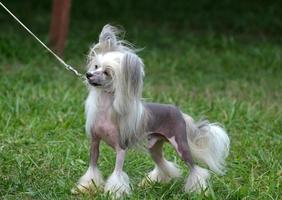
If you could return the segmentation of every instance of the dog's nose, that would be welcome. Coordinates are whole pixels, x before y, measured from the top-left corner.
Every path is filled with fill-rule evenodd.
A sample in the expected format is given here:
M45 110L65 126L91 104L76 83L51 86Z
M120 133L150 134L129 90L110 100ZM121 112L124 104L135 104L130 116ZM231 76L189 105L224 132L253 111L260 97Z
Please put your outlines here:
M88 72L87 71L86 76L88 79L92 77L94 75L90 72Z

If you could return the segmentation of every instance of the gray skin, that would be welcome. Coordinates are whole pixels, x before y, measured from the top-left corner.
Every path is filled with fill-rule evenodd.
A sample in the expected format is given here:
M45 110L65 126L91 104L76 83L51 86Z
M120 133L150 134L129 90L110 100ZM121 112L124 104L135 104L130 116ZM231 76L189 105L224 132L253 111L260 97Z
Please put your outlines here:
M150 115L148 122L147 128L148 136L149 143L148 148L152 157L157 164L161 156L162 158L162 148L164 141L170 142L175 149L179 155L185 162L188 166L193 167L193 162L192 158L187 139L186 124L181 112L176 106L163 104L151 103L146 103L145 108L149 111Z

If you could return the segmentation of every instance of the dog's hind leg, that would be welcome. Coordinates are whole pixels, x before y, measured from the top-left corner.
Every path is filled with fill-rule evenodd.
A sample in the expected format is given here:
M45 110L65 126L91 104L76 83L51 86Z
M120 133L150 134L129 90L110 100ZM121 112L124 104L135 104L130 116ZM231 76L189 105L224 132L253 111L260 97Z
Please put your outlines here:
M123 171L123 167L125 156L126 150L122 149L119 147L117 147L116 150L116 159L115 168L113 172L106 182L104 190L112 194L117 198L121 197L124 194L130 194L131 191L129 178L127 174Z
M176 178L181 176L181 173L177 165L172 162L168 161L164 158L163 152L162 148L163 150L164 139L158 136L153 136L149 138L149 147L148 147L150 154L152 158L156 164L155 168L148 174L147 178L143 179L143 180L140 185L145 185L149 182L167 182L171 180L172 178Z
M76 194L80 192L85 193L83 192L88 192L89 190L93 190L98 189L102 187L104 182L103 179L103 178L97 166L97 163L99 155L99 149L100 139L96 138L92 138L90 150L90 164L88 169L86 172L79 180L76 187L71 190L72 194Z
M207 186L207 182L209 178L209 172L208 170L198 166L194 164L190 150L188 144L186 133L186 131L181 129L179 129L175 132L174 136L168 139L169 141L174 147L179 155L190 169L190 173L186 181L186 183L184 187L185 192L200 192L205 190Z

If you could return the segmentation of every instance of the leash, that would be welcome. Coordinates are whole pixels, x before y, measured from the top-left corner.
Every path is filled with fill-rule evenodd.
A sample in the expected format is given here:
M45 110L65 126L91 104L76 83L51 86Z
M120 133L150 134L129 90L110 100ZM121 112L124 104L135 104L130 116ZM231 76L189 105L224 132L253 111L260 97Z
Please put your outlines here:
M39 39L36 35L21 22L6 6L0 1L0 5L18 22L34 39L38 42L50 53L63 65L64 65L65 69L72 72L77 76L82 79L85 80L85 76L84 75L80 73L75 69L71 66L64 62L65 61L61 58L53 51Z

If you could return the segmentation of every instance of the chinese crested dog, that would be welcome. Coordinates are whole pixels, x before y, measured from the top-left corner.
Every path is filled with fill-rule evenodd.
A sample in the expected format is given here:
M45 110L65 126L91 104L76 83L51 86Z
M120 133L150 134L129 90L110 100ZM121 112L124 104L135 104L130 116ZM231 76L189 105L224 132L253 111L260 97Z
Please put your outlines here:
M91 188L104 188L104 192L109 192L118 198L124 194L130 194L131 190L129 178L127 174L123 171L123 167L126 151L131 147L138 145L142 141L146 140L146 144L149 152L155 163L155 167L140 184L145 185L148 181L155 182L167 182L174 178L180 177L181 173L176 164L165 159L162 150L164 142L170 143L184 162L190 169L190 173L184 186L185 192L202 191L206 189L210 171L195 164L194 159L208 166L210 170L218 174L224 174L224 161L228 154L229 150L229 138L224 129L218 125L204 121L197 123L188 115L182 112L175 105L169 105L153 103L147 103L141 100L142 95L144 71L144 65L142 61L128 43L123 41L118 38L119 32L115 27L107 25L102 28L99 38L99 42L91 48L88 57L88 70L86 74L89 87L89 94L85 104L86 116L86 132L91 136L90 163L89 167L85 174L80 178L76 187L71 192L85 192ZM114 171L110 176L105 183L99 170L97 163L99 155L99 145L101 140L113 148L116 152L116 159Z

